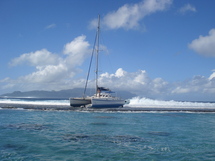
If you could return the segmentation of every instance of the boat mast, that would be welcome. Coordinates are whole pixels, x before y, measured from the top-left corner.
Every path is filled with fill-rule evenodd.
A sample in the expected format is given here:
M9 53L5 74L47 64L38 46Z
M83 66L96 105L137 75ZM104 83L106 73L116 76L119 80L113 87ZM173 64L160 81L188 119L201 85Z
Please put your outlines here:
M100 27L100 15L98 15L98 20L97 35L97 43L96 47L97 45L96 52L96 71L95 69L96 77L96 96L98 93L98 65L99 59L98 61L99 57L99 41Z
M92 53L89 67L86 81L84 90L83 94L83 98L85 98L86 95L86 91L88 83L89 76L92 62L94 53L96 54L96 71L95 69L96 77L96 89L95 87L96 92L95 92L97 96L98 91L97 93L98 83L98 62L99 46L99 40L100 24L100 14L98 17L98 25L95 38L93 49Z

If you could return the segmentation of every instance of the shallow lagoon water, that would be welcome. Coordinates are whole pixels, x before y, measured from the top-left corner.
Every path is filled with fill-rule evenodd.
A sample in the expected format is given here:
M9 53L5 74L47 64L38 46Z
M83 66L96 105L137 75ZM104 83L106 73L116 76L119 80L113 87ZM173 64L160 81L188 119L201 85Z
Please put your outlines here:
M0 112L0 160L49 160L69 160L73 161L110 160L199 160L215 160L215 113L207 113L165 112L142 112L138 113L128 112L88 112L66 111L48 111L1 109Z

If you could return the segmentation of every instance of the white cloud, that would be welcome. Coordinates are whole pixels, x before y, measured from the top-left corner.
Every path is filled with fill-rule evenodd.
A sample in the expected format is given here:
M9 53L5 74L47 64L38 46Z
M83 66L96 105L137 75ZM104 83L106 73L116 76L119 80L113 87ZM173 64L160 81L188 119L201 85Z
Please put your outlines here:
M172 2L172 0L142 0L141 2L133 4L126 4L121 7L116 11L111 12L109 13L105 16L104 17L101 22L106 28L111 29L116 29L120 28L129 29L134 29L139 27L139 22L146 16L159 11L162 11L168 8ZM91 26L95 27L97 24L95 19L91 21Z
M205 100L210 99L214 99L215 91L215 79L212 79L215 77L214 72L209 78L202 76L194 76L192 79L181 82L175 82L171 83L166 81L161 78L156 78L154 79L150 78L145 70L141 70L134 72L129 72L125 71L120 67L114 74L106 73L101 74L99 78L99 85L106 87L110 87L112 89L122 90L126 90L134 93L141 96L158 99L176 99L180 100L182 99L187 100L191 99L192 100L196 100L200 99Z
M29 65L35 67L35 71L27 75L19 77L17 80L9 80L7 81L11 83L17 81L18 84L23 83L30 84L34 83L41 84L43 90L44 89L49 88L47 84L48 83L55 83L63 81L70 79L74 76L80 71L78 68L83 62L90 53L89 44L86 40L86 36L79 36L72 41L66 44L63 51L65 55L62 55L54 54L45 49L39 50L34 52L28 53L23 54L18 57L13 59L9 64L12 66L23 65ZM32 86L35 87L35 85ZM46 84L45 86L43 85Z
M71 42L66 44L64 47L64 53L67 54L71 54L73 56L83 53L86 53L86 49L89 47L89 43L85 41L86 37L87 36L83 35L81 36L80 36L76 38L72 41Z
M215 80L210 78L213 74L208 78L207 78L203 76L196 76L189 80L182 82L179 83L175 85L172 91L173 94L191 94L189 95L196 93L194 94L206 95L215 94Z
M37 69L38 70L30 74L20 78L21 79L25 82L38 83L45 83L56 82L68 76L67 71L68 73L68 68L64 65L62 64L58 64L60 65L47 65L44 67L36 67Z
M214 57L215 55L215 29L211 29L208 36L204 36L200 35L198 39L193 40L188 46L195 51L200 54L205 56L209 56Z
M18 57L13 59L10 63L11 66L15 66L20 64L24 64L26 63L31 66L43 66L48 64L51 65L57 64L59 62L60 58L58 55L54 54L53 54L47 50L45 49L41 49L43 50L39 50L35 52L28 53L22 54L22 55Z
M140 70L138 74L135 76L134 81L135 82L140 84L143 85L147 84L150 80L149 79L147 75L146 71L142 70Z
M214 72L210 75L209 80L211 80L215 78L215 70L211 70Z
M89 56L89 53L91 53L91 50L89 48L90 44L85 40L86 38L87 37L83 35L76 38L72 41L64 46L64 51L63 51L67 56L67 60L66 58L65 63L69 66L74 66L81 65L87 56Z
M188 12L196 12L196 8L192 5L191 4L187 4L185 5L181 8L179 10L180 13L183 14L187 13Z
M98 84L101 86L106 86L115 89L127 90L135 93L139 95L145 95L150 96L154 94L160 94L164 92L162 89L166 88L166 87L168 83L164 81L164 80L160 78L152 79L149 77L148 76L146 71L144 70L140 70L136 72L132 72L130 73L126 71L125 71L121 68L119 68L114 74L104 73L100 75L99 80L100 83Z
M190 92L190 89L189 88L181 87L177 87L171 92L174 93L181 94Z
M45 27L45 29L49 29L57 27L56 26L56 24L52 23L54 24L51 24Z
M1 80L0 79L0 83L8 82L10 79L11 78L7 77Z
M128 73L125 71L121 68L120 68L116 71L115 76L119 78L120 77L122 77L126 75Z

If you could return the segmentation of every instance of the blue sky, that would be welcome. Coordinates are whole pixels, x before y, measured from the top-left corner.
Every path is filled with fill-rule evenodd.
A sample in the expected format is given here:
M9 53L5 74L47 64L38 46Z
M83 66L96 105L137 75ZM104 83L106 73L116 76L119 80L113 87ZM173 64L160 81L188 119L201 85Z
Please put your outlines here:
M101 15L101 51L99 79L101 85L109 87L115 90L121 89L130 91L140 96L156 99L193 100L210 100L215 101L215 9L215 0L208 0L204 1L198 0L126 0L122 1L108 0L91 0L87 1L81 0L7 0L0 0L0 72L0 94L16 91L43 90L54 90L69 89L79 87L84 87L84 82L94 41L97 16ZM90 85L93 86L94 78L93 75L90 79Z

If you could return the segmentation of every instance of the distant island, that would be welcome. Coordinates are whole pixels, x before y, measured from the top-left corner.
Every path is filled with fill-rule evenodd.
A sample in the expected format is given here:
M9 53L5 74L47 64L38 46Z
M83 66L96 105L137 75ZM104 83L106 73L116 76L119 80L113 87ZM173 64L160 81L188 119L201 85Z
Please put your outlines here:
M84 89L82 88L76 88L72 89L56 91L52 90L52 91L39 90L27 91L23 92L19 91L15 91L11 93L8 93L0 95L0 97L26 97L43 98L49 98L66 99L70 97L82 97ZM128 91L117 91L116 95L121 98L126 99L131 98L136 96L136 95ZM92 89L88 89L88 92L87 90L86 95L90 96L94 94L96 92Z

